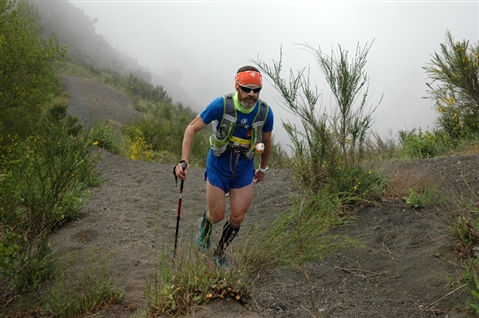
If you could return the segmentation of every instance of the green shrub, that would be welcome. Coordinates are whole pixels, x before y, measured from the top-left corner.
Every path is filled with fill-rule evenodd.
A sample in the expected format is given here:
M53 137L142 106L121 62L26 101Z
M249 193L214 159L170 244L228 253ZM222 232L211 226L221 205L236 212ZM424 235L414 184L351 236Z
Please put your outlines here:
M468 286L469 291L472 298L466 300L466 304L474 313L479 314L479 264L477 246L479 246L479 206L477 203L478 195L473 189L469 187L470 192L467 194L462 194L460 198L454 197L452 201L453 205L446 208L455 212L452 217L448 222L453 237L457 243L455 247L456 255L462 258L468 258L464 263L466 266L466 270L463 274L463 278Z
M142 160L147 161L151 159L152 152L151 151L152 147L145 139L143 132L139 129L133 126L128 126L123 129L125 139L125 143L126 151L128 158L135 160Z
M58 79L54 72L54 62L62 60L66 50L54 37L49 40L41 38L42 27L39 15L34 5L27 1L3 0L0 3L0 69L2 73L0 80L1 103L0 108L0 136L17 135L21 138L27 137L31 132L44 108L61 89Z
M12 279L15 288L21 292L34 290L39 283L51 275L50 264L50 252L48 244L49 233L56 227L66 221L78 218L80 209L87 203L89 188L92 184L98 184L99 176L95 169L98 158L91 155L91 139L89 135L80 134L76 136L71 135L68 131L77 131L68 125L72 122L59 115L66 112L59 111L63 107L53 107L40 121L35 135L32 135L24 140L18 139L5 151L0 152L8 154L0 168L2 175L0 179L0 242L10 250L14 249L16 253L8 255L8 266L2 266L1 282Z
M432 83L428 83L429 91L428 90L429 98L435 101L435 107L439 114L437 122L438 126L448 134L454 140L477 134L479 126L479 43L469 47L469 41L464 40L455 42L450 32L446 31L446 41L440 45L440 52L434 54L430 64L424 68ZM438 83L434 88L433 83Z
M385 176L382 172L376 170L372 167L368 169L364 166L355 166L351 167L343 166L338 166L335 174L332 172L333 178L328 181L328 189L330 193L338 193L340 199L344 199L346 203L353 203L358 198L370 200L379 200L389 184Z
M101 77L101 81L106 84L111 83L113 80L113 78L111 74L106 72L101 72L100 77Z
M160 102L164 102L168 104L172 104L172 99L168 95L166 91L160 86L155 86L151 84L143 79L137 77L130 73L129 75L124 78L124 84L122 85L126 90L129 95L136 101L143 99L151 101L155 103Z
M280 60L272 66L260 61L256 62L259 68L272 80L273 84L282 97L285 108L301 120L302 128L289 122L282 123L292 141L293 155L291 165L295 173L295 179L297 184L301 189L309 192L313 196L319 191L326 190L331 191L341 197L347 197L354 201L364 199L364 195L374 192L381 191L371 179L378 178L376 174L372 177L369 169L365 170L361 165L365 151L365 139L372 122L372 116L377 106L369 109L366 104L368 97L368 78L364 70L367 55L371 46L361 49L358 45L355 57L349 62L348 57L348 52L339 46L336 56L334 50L329 57L322 52L309 46L304 46L314 56L330 88L336 104L332 114L327 114L325 110L316 106L320 97L317 89L310 86L309 76L304 68L295 74L292 70L288 82L281 77L282 67L282 52L280 52ZM365 189L371 185L376 189ZM355 105L356 99L359 105Z
M9 229L4 229L3 237L0 240L0 277L10 278L13 277L15 262L15 257L18 252L20 252L21 248L16 242L20 239L19 234L13 233Z
M123 147L121 134L109 120L102 122L94 122L91 128L91 138L93 141L93 145L109 151L114 154L122 154L123 150L122 147Z
M475 245L479 244L479 223L477 219L471 218L467 216L461 215L456 218L456 220L451 224L452 233L454 237L458 242L456 249L460 255L468 256L472 255L472 249Z
M173 158L173 161L168 163L178 162L181 159L182 143L184 132L189 123L193 120L196 114L188 108L184 108L180 105L176 105L165 102L155 102L147 100L140 100L137 104L138 109L144 113L143 118L132 124L125 127L123 131L124 135L128 138L128 148L131 154L142 152L133 150L148 146L151 153L147 158L142 160L149 160L154 157L158 158L161 153L160 158ZM210 133L207 128L198 133L195 139L192 150L190 164L195 165L204 165L209 146L208 135ZM140 132L142 137L143 147L139 143L139 137ZM146 156L139 157L146 158Z
M440 131L433 132L429 131L424 132L420 128L417 133L416 133L414 128L411 132L403 131L399 131L400 141L402 146L401 151L403 157L410 158L428 158L437 156L445 153L453 148L452 142L448 135Z

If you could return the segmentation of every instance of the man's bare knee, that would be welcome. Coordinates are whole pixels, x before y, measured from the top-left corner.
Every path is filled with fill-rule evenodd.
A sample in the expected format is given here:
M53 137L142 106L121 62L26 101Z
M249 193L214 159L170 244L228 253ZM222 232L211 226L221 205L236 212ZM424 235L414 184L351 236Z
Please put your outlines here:
M224 218L224 211L225 210L221 211L217 209L217 210L212 211L210 210L208 214L208 219L214 223L216 224L217 223L221 222Z
M245 213L241 213L243 214L230 214L229 219L230 223L231 223L235 226L241 226L239 225L243 222L245 215Z
M215 224L220 222L224 219L224 215L215 214L213 219L215 220L213 221Z

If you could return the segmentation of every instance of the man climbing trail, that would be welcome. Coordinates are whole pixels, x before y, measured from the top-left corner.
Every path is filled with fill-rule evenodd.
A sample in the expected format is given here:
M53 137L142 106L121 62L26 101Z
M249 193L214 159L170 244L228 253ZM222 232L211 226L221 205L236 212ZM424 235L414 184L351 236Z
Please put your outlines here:
M223 232L213 255L218 268L230 269L231 263L226 250L237 234L253 199L253 184L262 181L268 169L268 164L272 143L271 139L274 121L274 116L270 107L258 98L262 87L262 75L254 66L244 66L239 69L235 77L235 92L215 99L189 124L185 131L182 147L182 159L175 169L176 176L184 181L188 172L190 155L196 133L212 122L214 126L214 132L210 139L211 148L207 157L205 174L207 210L199 220L199 231L197 239L197 243L201 251L205 252L210 249L210 240L213 224L220 222L225 217L225 206L226 194L229 193L231 211L228 218L223 227ZM254 165L254 154L260 154L260 164L256 171ZM186 170L181 167L183 163L187 164Z

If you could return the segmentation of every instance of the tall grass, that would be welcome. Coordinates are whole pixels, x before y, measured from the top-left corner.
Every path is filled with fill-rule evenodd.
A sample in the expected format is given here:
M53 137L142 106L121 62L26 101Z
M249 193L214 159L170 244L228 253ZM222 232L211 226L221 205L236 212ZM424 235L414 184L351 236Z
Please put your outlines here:
M462 262L465 266L466 270L463 274L463 279L470 293L470 298L466 300L467 307L474 313L479 314L479 262L477 258L479 242L479 196L476 190L472 188L465 181L465 191L458 196L448 195L447 199L443 204L444 211L452 211L445 214L445 219L448 225L450 232L455 244L454 249L457 256L463 259Z
M107 307L120 301L123 296L123 291L117 286L113 282L111 277L108 273L108 264L98 259L98 251L94 250L89 250L85 256L79 257L62 262L58 262L53 273L54 277L49 288L46 288L46 293L42 298L41 304L44 312L58 318L83 315L94 312L103 307ZM80 270L76 270L77 266L72 266L72 262L81 262L82 266Z
M228 252L234 266L228 270L218 270L210 251L204 254L198 251L194 240L185 247L180 247L174 258L170 244L163 244L157 259L154 278L147 282L146 297L151 313L167 313L173 315L183 315L192 311L197 307L219 298L229 298L247 304L254 295L256 278L264 272L278 266L292 266L302 269L307 262L320 259L339 248L351 247L356 244L351 238L329 235L327 231L341 224L342 204L338 199L330 195L318 195L314 199L292 198L299 201L297 206L276 216L273 225L255 224Z
M186 249L179 249L174 259L170 256L172 251L165 246L157 259L154 278L147 282L146 297L151 313L166 313L174 315L184 315L190 312L194 308L220 298L230 298L244 303L248 301L252 295L252 277L241 268L237 270L226 270L218 271L212 257L208 257L195 250L193 245Z

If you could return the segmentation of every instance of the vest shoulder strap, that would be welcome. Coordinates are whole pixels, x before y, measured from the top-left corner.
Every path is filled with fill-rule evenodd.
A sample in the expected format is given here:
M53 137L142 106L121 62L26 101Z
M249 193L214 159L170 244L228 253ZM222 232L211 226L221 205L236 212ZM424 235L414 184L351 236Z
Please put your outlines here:
M222 121L227 120L231 122L235 122L237 121L237 117L236 110L234 106L233 98L231 93L229 94L224 96L224 111Z
M265 123L269 110L269 108L267 104L264 101L260 100L259 99L260 105L260 107L253 123L253 126L254 128L259 127L263 127Z

